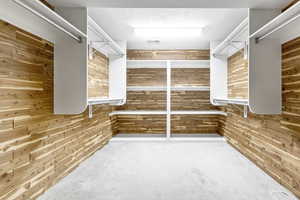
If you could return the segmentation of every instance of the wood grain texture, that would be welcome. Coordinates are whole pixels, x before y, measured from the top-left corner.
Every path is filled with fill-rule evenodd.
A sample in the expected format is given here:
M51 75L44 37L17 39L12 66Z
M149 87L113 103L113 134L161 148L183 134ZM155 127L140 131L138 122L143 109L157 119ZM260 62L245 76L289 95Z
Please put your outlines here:
M157 68L153 69L145 68L139 68L137 69L127 69L127 85L130 86L166 86L166 69Z
M84 160L104 145L110 138L112 134L111 127L111 121L108 114L113 109L108 106L99 106L94 108L94 117L89 119L86 111L84 114L67 116L61 115L53 115L53 45L48 42L21 30L7 23L0 21L0 178L0 200L28 200L35 199L52 185L68 174Z
M108 58L107 58L101 53L95 50L93 51L95 51L93 59L89 59L88 64L88 97L91 98L108 98L109 96L109 81Z
M209 86L210 80L210 73L209 68L182 68L180 69L176 68L171 70L171 85L180 87L181 86Z
M146 134L165 134L166 132L166 115L119 115L117 116L118 124L118 133L133 134L141 134L139 133Z
M248 99L248 62L244 57L244 50L240 50L240 51L236 53L229 58L228 59L228 98L233 99Z
M191 134L198 133L196 134L203 133L217 133L218 131L219 119L217 115L172 115L171 118L171 132L177 134Z
M225 135L229 142L241 152L249 158L270 175L293 192L300 197L300 122L300 61L300 37L283 45L282 50L282 59L283 111L282 115L274 115L268 116L251 114L247 119L242 117L242 108L238 106L227 106L226 109L229 114L228 118L221 118L220 123L221 127L219 131Z
M218 107L213 106L210 102L210 92L208 91L172 91L171 96L171 109L174 110L218 110Z
M166 110L166 91L128 91L127 94L127 101L125 105L117 107L118 110Z
M128 50L127 52L127 56L129 60L209 60L210 58L210 54L209 50Z

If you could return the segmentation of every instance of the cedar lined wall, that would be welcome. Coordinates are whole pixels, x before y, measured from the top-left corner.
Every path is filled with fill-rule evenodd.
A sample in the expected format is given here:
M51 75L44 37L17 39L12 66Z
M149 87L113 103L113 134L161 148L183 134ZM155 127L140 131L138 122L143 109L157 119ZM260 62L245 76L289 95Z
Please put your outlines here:
M148 68L150 69L144 68L137 68L133 69L127 69L127 85L130 86L166 86L166 69L156 68Z
M0 200L25 200L34 199L77 167L82 161L90 156L107 142L110 138L112 134L111 125L111 121L108 114L113 109L108 106L99 106L95 107L92 120L88 118L87 112L77 115L63 116L65 115L53 115L53 45L48 42L21 30L0 20L0 135Z
M181 86L209 86L210 80L210 72L208 68L175 68L171 70L171 85L174 86L180 87Z
M89 59L88 62L88 97L91 98L108 98L109 96L109 92L108 63L108 58L106 57L101 53L95 50L94 51L94 55L93 59Z
M270 175L293 192L300 198L300 109L300 77L300 37L283 45L282 50L282 77L283 111L282 115L277 115L267 116L250 114L247 119L243 118L242 108L238 106L228 106L225 108L229 114L227 118L222 117L220 121L222 126L220 130L232 145L249 158Z
M195 134L203 133L205 134L210 133L214 133L212 134L218 133L219 120L218 115L172 115L171 118L171 125L172 133L179 134Z
M218 110L218 107L213 106L210 102L210 92L208 91L172 91L171 94L171 109L174 110Z
M133 134L165 134L166 132L166 115L120 115L116 116L118 123L118 133Z
M117 116L118 122L117 133L151 133L158 134L165 133L166 125L166 115L121 115ZM216 133L218 128L218 118L214 115L210 116L192 115L172 115L172 132L177 133ZM179 50L175 51L165 50L156 50L152 51L142 50L129 50L127 53L128 59L135 60L162 60L166 59L173 60L205 60L209 59L209 50ZM166 91L127 91L127 104L117 109L124 110L166 110ZM209 91L171 91L171 102L172 110L216 110L218 109L210 104L209 95ZM171 73L172 87L189 86L209 86L209 69L201 68L172 68ZM133 69L129 68L127 71L128 79L128 86L166 86L166 69L158 68L143 68Z
M248 63L247 59L244 59L244 50L240 50L240 51L231 56L228 60L228 98L231 99L248 99Z
M166 110L166 92L164 91L127 91L127 101L125 105L116 107L117 110Z

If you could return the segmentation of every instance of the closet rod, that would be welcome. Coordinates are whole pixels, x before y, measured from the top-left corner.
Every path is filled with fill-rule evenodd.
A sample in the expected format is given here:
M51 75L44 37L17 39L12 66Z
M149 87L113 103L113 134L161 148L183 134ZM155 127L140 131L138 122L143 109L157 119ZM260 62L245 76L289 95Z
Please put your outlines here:
M73 34L61 26L57 24L43 15L37 11L33 9L19 0L13 0L15 3L26 9L32 13L33 14L41 18L42 19L55 27L68 35L72 38L76 40L77 42L81 43L82 41L82 40L81 36L77 36Z
M270 31L262 36L255 38L256 43L258 43L272 34L277 31L283 28L291 23L300 17L300 14L299 14L295 16L282 24Z

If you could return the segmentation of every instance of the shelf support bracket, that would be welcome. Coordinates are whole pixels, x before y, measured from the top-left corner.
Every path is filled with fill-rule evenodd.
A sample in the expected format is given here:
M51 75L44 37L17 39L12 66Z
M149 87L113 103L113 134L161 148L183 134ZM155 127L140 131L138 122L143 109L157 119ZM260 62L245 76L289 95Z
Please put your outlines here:
M88 114L89 118L92 118L93 116L93 112L92 105L89 105L88 108Z
M246 41L244 43L244 59L247 60L248 58L248 45Z
M248 105L244 105L244 113L243 114L244 118L248 118Z

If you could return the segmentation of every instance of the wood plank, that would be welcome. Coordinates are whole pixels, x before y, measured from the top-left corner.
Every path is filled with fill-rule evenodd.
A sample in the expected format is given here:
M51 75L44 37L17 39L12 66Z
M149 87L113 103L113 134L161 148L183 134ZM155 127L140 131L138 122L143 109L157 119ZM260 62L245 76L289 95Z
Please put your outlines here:
M92 60L89 59L88 64L88 97L91 98L108 98L109 96L109 80L108 61L109 63L108 58L107 58L101 53L95 50L94 55L94 56Z
M209 60L210 58L210 54L209 50L128 50L127 53L127 58L130 60Z
M110 119L109 114L113 109L111 106L94 106L93 119L89 119L87 111L82 114L65 116L63 115L53 115L53 44L2 21L0 21L0 177L0 199L35 199L62 178L67 175L83 161L104 145L105 145L112 135L112 128L116 122ZM101 57L101 64L107 69L107 58Z
M283 110L282 115L260 115L250 114L247 119L243 118L242 107L238 106L228 106L224 108L228 113L228 118L221 117L219 132L223 134L228 139L229 143L249 158L266 172L274 178L280 183L285 186L300 198L300 177L299 175L300 165L300 92L299 88L300 64L300 37L287 43L282 46L282 78Z
M248 99L248 63L246 59L244 59L244 50L242 50L229 57L228 60L228 98L231 99Z

